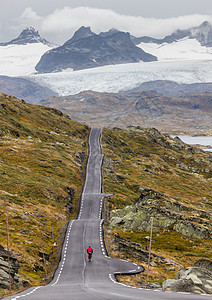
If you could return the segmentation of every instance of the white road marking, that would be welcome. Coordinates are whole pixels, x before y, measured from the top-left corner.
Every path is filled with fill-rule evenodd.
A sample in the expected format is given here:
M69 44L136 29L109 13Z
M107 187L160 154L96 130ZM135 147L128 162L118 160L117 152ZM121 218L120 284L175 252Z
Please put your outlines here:
M23 295L16 296L10 300L15 300L21 298L21 297L25 297L30 294L34 293L37 289L41 288L43 286L39 286L39 287L34 288L31 292Z

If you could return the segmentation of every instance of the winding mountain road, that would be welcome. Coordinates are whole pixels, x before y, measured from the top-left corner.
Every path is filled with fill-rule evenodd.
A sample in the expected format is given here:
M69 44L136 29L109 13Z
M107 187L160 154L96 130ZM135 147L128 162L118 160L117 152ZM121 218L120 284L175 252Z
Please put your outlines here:
M89 138L89 148L90 152L87 165L86 175L86 179L82 195L80 212L77 220L71 221L67 229L65 240L62 251L61 260L52 282L45 286L30 288L21 293L3 299L18 300L16 299L33 300L95 300L108 299L112 300L135 299L143 300L164 299L185 300L190 299L194 300L209 299L207 295L199 295L179 293L164 292L155 290L149 290L128 286L124 284L116 282L114 274L119 273L126 273L133 274L143 272L143 267L133 263L108 257L105 250L102 232L102 225L103 221L101 218L103 200L107 195L101 194L101 184L102 180L101 173L101 169L103 157L100 144L101 132L101 128L92 128ZM87 257L86 250L89 245L93 246L94 252L92 262L88 262Z

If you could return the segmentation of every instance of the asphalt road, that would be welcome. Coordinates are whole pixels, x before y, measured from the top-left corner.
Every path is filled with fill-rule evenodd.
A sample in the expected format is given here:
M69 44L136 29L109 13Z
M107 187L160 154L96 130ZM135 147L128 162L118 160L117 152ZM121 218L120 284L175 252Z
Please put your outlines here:
M67 230L60 263L51 283L45 286L32 288L13 296L5 298L6 299L47 300L95 300L108 299L112 300L129 299L149 300L158 299L156 300L164 299L185 300L190 299L194 300L207 299L211 296L165 292L154 290L148 290L140 288L136 288L116 282L114 274L121 273L125 273L134 274L143 271L142 266L129 262L108 257L105 250L102 232L102 222L101 215L103 200L106 195L101 193L101 184L102 180L101 173L101 168L103 156L101 152L100 140L101 136L101 129L97 128L92 128L89 139L90 153L88 160L85 183L81 201L81 206L78 219L70 222ZM92 261L88 262L86 250L90 244L94 250Z

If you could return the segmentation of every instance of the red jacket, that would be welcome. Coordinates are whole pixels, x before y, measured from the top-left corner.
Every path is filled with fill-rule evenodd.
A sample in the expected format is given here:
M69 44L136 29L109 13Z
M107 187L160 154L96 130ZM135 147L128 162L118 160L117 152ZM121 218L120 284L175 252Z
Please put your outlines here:
M88 247L87 252L88 253L93 253L93 249L90 247Z

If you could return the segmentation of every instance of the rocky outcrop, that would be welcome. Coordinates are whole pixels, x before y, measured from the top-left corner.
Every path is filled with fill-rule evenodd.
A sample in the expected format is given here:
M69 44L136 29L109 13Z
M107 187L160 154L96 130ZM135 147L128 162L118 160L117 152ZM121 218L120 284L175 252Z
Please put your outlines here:
M109 225L111 227L121 226L126 229L131 230L138 230L146 232L150 232L150 217L154 217L154 231L160 230L160 228L170 228L180 233L189 237L201 239L207 239L211 237L211 223L204 219L204 227L202 224L203 222L202 217L203 215L201 211L182 204L177 200L164 193L159 192L148 188L141 188L141 196L135 201L134 205L128 206L124 208L111 211ZM209 214L208 219L212 218Z
M201 260L196 262L193 267L184 268L179 270L177 274L175 279L170 279L166 280L163 284L163 290L173 291L178 292L188 292L200 294L202 293L207 294L212 294L212 261L201 259Z
M4 249L0 244L0 288L4 289L8 289L9 287L9 270L8 257L8 253L6 249ZM17 287L19 284L19 279L17 276L18 271L19 267L19 264L17 260L14 255L10 252L10 265L11 279L11 283L13 287Z
M124 252L126 253L126 257L132 258L132 257L137 259L145 263L148 263L148 259L149 253L148 249L144 249L141 244L133 242L129 240L119 237L121 236L116 235L114 239L114 241L117 246L117 247L120 252ZM150 265L152 266L156 266L159 264L163 265L165 267L171 267L169 266L176 267L182 267L182 265L181 265L175 261L169 258L167 258L152 252L151 254L151 258Z
M199 226L191 222L187 221L183 221L176 223L173 228L175 231L187 236L193 237L194 238L205 239L210 238L210 231L206 228Z

